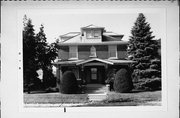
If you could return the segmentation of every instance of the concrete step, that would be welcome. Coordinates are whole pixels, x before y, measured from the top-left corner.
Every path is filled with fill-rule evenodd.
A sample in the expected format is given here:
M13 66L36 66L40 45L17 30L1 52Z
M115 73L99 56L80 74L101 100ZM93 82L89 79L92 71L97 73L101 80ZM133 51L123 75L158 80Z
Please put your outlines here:
M88 94L89 101L101 101L106 99L107 98L107 94L105 93L101 94Z
M107 87L105 85L99 84L87 84L85 89L85 93L92 94L102 94L106 92L107 92Z

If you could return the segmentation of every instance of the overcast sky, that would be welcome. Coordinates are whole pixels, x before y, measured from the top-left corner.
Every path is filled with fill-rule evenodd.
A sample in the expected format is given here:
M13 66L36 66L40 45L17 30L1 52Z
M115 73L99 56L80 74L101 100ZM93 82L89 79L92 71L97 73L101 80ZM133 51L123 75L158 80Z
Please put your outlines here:
M123 40L128 40L129 36L131 35L130 33L131 29L133 26L135 21L138 16L139 10L138 12L134 12L133 8L131 11L127 13L121 12L110 12L102 12L104 13L98 12L80 12L75 13L73 12L69 12L67 13L55 10L46 12L44 11L40 11L32 10L34 11L23 12L23 14L26 14L28 18L32 19L32 22L35 27L35 32L38 32L39 30L40 25L43 24L45 29L44 28L47 39L47 41L51 43L55 41L55 38L57 38L61 35L65 34L69 32L80 32L80 28L83 27L87 26L91 24L104 27L107 31L111 31L119 34L123 34L124 36ZM155 35L157 39L162 38L163 34L162 29L163 23L163 19L162 14L161 16L159 12L147 12L147 14L145 10L144 14L147 19L147 22L149 22L151 27L151 31L153 31L153 35Z

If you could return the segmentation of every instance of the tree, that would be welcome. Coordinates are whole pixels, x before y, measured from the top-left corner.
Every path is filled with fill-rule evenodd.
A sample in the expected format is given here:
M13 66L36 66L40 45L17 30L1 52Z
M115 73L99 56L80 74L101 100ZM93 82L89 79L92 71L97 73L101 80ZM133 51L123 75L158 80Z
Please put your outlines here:
M122 93L129 92L132 90L133 86L132 81L130 76L129 71L123 68L119 70L118 70L115 76L114 84L113 87L114 85L114 89L117 93L118 92Z
M46 39L47 39L45 34L44 31L44 27L45 26L41 25L40 30L37 34L36 37L37 47L36 45L37 62L38 68L43 70L43 83L45 88L49 87L50 86L52 85L49 83L53 83L51 82L54 78L54 75L52 73L52 65L53 59L54 61L57 55L57 51L56 44L57 46L56 42L49 44L48 44Z
M37 81L37 77L38 75L36 71L37 71L36 60L36 42L34 30L31 19L27 19L27 18L26 14L23 19L23 26L24 24L23 33L23 63L24 69L23 67L24 82L24 86L29 86L36 83Z
M57 55L57 41L48 45L46 36L44 32L44 27L45 26L41 25L40 30L36 35L34 32L34 27L32 24L32 20L27 18L26 14L23 19L23 26L24 24L23 32L23 63L24 69L23 67L24 81L24 87L31 88L35 86L35 88L39 87L41 83L38 77L37 71L38 69L42 69L43 71L43 82L46 88L53 85L54 82L51 82L56 80L53 74L52 73L52 63L55 59Z
M158 53L158 49L160 48L160 45L157 40L154 40L155 36L152 36L152 33L150 25L147 21L146 23L146 19L144 15L145 14L140 13L131 31L131 35L129 41L127 52L128 53L128 57L131 61L132 60L137 62L131 65L131 66L134 71L133 70L133 74L132 74L134 79L133 80L134 82L138 82L142 80L140 79L145 79L159 77L161 76L161 64L160 57Z

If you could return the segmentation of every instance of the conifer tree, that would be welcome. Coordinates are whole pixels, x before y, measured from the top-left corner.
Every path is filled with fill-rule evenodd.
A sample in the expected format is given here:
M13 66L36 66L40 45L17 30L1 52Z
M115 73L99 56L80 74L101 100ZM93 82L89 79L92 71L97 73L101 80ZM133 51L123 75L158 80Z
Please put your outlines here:
M45 34L44 31L44 27L45 26L41 25L40 30L37 34L36 37L37 47L36 45L37 63L39 69L42 69L43 73L43 83L45 88L49 87L51 82L54 81L51 79L54 79L54 75L52 73L52 65L53 59L54 61L57 55L57 50L55 46L56 43L48 44L46 39L47 39Z
M160 55L158 54L158 50L160 47L160 46L157 40L154 40L154 37L156 36L152 36L152 33L150 25L146 20L145 16L141 13L140 13L131 31L131 35L129 41L128 49L127 50L128 54L128 58L131 60L135 61L137 62L131 65L133 70L134 70L132 76L133 74L133 81L136 82L142 81L142 79L144 79L144 83L147 79L150 79L161 76L161 68Z
M23 68L24 82L24 86L29 86L36 83L38 74L37 74L36 70L37 72L36 59L36 43L35 39L34 26L33 27L31 19L27 19L26 14L23 19L23 26L24 24L23 33Z

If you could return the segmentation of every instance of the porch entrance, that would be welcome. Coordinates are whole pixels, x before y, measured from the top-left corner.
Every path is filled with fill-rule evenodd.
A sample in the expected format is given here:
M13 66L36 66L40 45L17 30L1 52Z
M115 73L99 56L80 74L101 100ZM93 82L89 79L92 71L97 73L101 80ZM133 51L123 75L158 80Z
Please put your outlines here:
M91 73L91 78L90 79L91 83L98 83L98 78L97 77L98 73L97 68L92 68L90 69Z
M87 84L104 84L105 80L105 68L102 66L93 66L91 67L90 65L89 67L85 67L85 80Z

